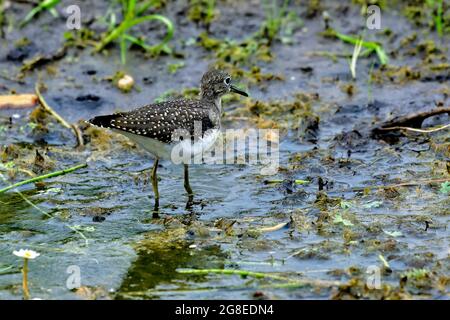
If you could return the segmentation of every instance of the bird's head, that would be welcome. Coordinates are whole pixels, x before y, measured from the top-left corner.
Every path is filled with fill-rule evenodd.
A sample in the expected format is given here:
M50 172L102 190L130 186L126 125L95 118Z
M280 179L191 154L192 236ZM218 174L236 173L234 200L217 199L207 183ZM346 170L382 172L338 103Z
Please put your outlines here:
M229 74L220 70L212 69L204 74L201 81L201 94L202 98L214 99L218 98L227 93L232 92L248 97L247 93L235 87L232 83L231 78Z

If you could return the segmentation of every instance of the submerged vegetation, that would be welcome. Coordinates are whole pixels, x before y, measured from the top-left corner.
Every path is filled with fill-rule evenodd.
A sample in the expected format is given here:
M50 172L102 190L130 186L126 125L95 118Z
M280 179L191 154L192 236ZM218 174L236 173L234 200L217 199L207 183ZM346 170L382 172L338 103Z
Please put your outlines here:
M443 0L428 0L426 1L432 12L432 16L436 31L440 37L442 37L444 32L443 27Z

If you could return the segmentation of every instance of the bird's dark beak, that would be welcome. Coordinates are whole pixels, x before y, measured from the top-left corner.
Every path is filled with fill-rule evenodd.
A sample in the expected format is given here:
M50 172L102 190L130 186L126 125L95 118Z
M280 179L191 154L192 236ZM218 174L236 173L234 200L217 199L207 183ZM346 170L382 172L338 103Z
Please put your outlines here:
M246 97L248 97L248 94L245 92L241 90L240 90L234 86L232 84L230 87L231 92L232 92L242 95Z

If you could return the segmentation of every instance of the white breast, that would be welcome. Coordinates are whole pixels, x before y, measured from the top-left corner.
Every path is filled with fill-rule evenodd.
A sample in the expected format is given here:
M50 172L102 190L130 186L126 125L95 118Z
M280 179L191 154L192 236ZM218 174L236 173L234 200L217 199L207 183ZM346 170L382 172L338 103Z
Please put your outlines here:
M145 150L149 152L159 159L163 159L170 160L171 150L171 145L163 143L157 140L151 138L138 135L128 132L117 130L112 130L124 135L131 140L137 144Z
M220 129L210 129L200 138L193 142L190 140L184 140L170 144L166 144L154 139L118 130L113 130L124 135L144 149L160 159L170 160L176 164L184 163L188 164L192 162L192 157L199 157L214 146L214 144L220 135Z
M206 131L202 138L200 138L193 142L190 140L185 140L174 144L171 151L171 161L176 164L184 163L187 164L194 162L195 163L201 163L202 157L205 153L213 147L217 139L221 135L220 129L211 129Z

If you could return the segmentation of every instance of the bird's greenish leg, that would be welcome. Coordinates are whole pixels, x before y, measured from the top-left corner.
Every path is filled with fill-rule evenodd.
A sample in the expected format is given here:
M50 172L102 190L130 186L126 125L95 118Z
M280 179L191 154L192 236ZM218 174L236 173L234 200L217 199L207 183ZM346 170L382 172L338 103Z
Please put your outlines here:
M155 203L154 210L157 211L159 207L159 193L158 188L157 169L159 161L159 160L160 159L156 158L153 166L151 176L153 191L154 191Z
M188 164L184 164L184 187L186 191L190 197L193 196L193 192L190 185L189 180Z
M185 189L188 194L188 200L186 204L186 209L190 210L192 208L193 204L193 192L191 187L190 186L189 180L188 165L186 164L184 164L184 185Z

